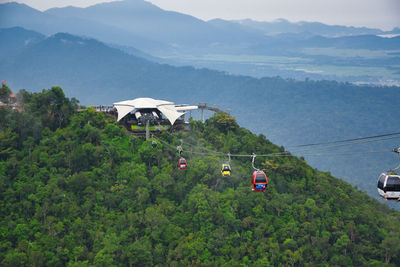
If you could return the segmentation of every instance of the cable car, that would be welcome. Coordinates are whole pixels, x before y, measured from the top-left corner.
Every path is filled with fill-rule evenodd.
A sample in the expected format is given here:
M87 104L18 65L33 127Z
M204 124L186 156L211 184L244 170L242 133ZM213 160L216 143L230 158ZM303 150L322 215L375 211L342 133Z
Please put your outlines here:
M259 170L255 170L257 171L254 171L251 179L252 185L252 190L255 191L265 191L267 188L268 184L268 180L266 175L263 171Z
M392 174L382 173L378 179L377 189L380 196L385 199L388 200L393 200L397 201L400 200L400 175L394 174Z
M231 168L229 164L227 163L223 163L221 168L221 172L222 176L230 176L231 174Z
M187 167L187 162L185 158L181 157L179 160L178 165L179 169L186 169Z

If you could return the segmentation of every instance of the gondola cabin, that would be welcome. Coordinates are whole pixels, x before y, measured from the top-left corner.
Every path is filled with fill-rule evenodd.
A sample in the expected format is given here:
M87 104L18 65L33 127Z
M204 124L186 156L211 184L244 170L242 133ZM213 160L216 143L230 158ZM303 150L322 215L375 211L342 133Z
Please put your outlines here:
M180 158L178 164L179 169L186 169L187 167L187 162L185 158Z
M257 170L259 171L254 171L251 179L252 185L252 190L255 191L265 191L267 188L268 184L268 180L266 174L262 171Z
M392 174L382 173L379 178L378 180L377 189L381 197L387 200L393 200L397 201L400 200L400 175Z
M230 176L231 174L231 169L229 164L228 163L224 163L223 165L222 163L221 172L222 176Z

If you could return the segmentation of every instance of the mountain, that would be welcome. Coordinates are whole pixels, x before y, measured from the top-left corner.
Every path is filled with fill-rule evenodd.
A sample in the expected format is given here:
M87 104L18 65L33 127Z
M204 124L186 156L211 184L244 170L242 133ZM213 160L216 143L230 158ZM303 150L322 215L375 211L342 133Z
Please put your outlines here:
M69 20L89 20L93 23L103 23L128 33L124 36L137 36L129 41L124 41L123 46L134 47L157 58L150 59L162 63L167 63L179 66L192 65L198 68L210 68L241 75L250 75L256 77L273 76L278 75L286 78L305 79L329 79L359 83L391 84L400 85L398 58L390 52L400 46L400 38L384 38L376 35L387 33L377 29L373 29L326 25L319 23L292 23L282 20L272 23L278 25L272 34L267 32L268 24L256 28L252 23L240 23L218 19L206 22L187 15L166 11L141 0L104 3L85 8L76 8L72 7L51 9L44 13ZM102 36L89 34L104 42L121 44L120 38L106 39ZM121 48L130 54L130 49Z
M256 133L267 134L272 141L280 145L287 146L376 135L397 132L400 115L397 101L400 97L399 87L379 86L360 86L332 81L299 81L274 77L255 78L224 73L207 69L198 69L191 67L175 67L165 64L160 64L127 54L93 39L79 37L64 33L59 33L27 47L17 54L9 56L0 62L0 79L5 80L14 91L23 88L34 92L56 85L62 86L69 97L78 97L84 105L110 105L114 102L141 97L152 97L156 99L164 99L178 103L195 104L201 102L217 104L223 109L230 109L239 122ZM314 166L323 170L327 170L366 191L372 196L376 196L376 180L380 172L395 167L398 159L388 152L381 155L368 154L353 156L306 156L307 160ZM339 152L386 151L398 146L397 138L379 142L342 148ZM298 155L310 153L298 152Z
M286 78L323 80L327 79L348 82L387 85L400 85L399 56L391 50L396 50L400 45L400 39L387 34L399 31L384 32L380 30L328 25L317 23L293 23L283 20L269 23L249 21L240 22L217 19L206 22L184 14L163 10L152 4L143 0L126 0L99 4L83 8L70 7L50 9L44 12L39 11L22 4L10 3L0 5L0 28L5 28L18 26L37 31L43 34L48 35L64 32L88 38L93 38L131 54L154 61L179 66L191 65L197 68L209 68L240 75L248 75L259 78L267 76L280 76ZM272 33L267 30L272 27Z
M238 45L260 39L260 36L245 30L239 31L228 30L217 27L194 17L176 12L163 10L156 6L148 2L141 0L126 0L99 4L85 8L70 7L49 9L45 13L64 18L73 19L87 19L93 22L102 23L121 29L135 35L145 37L167 45L181 52L188 51L204 51L212 49L215 46L236 43ZM139 48L144 49L141 45Z
M65 32L95 38L105 42L119 45L135 47L152 54L164 54L187 51L205 51L221 44L221 49L226 49L226 43L248 43L254 39L259 39L259 36L247 33L237 33L225 32L203 21L187 15L163 10L143 0L126 0L99 4L85 8L68 7L51 9L44 12L39 11L22 4L8 3L0 5L0 11L3 17L0 23L1 28L19 26L46 34L54 34L58 32Z
M266 171L269 181L266 192L253 192L250 188L250 176L254 170L251 165L251 153L262 154L282 152L283 148L273 144L263 135L256 135L238 125L233 117L219 113L204 122L192 121L185 132L165 133L148 141L131 135L115 122L115 117L88 110L76 112L76 102L65 97L61 88L54 87L37 93L22 92L18 94L24 99L24 113L0 108L0 234L1 251L0 262L1 266L71 266L265 266L398 266L400 262L400 213L387 207L339 179L310 167L303 159L295 157L256 157L254 165ZM226 158L217 153L234 152L242 157L232 157L232 176L222 177L220 172L221 164ZM189 163L187 170L179 170L176 165L180 156L175 149L180 143L183 148L183 155Z
M107 43L123 46L134 47L152 55L167 57L169 56L189 54L194 55L215 53L246 54L285 54L289 48L298 54L303 47L326 47L332 44L335 48L366 49L393 49L399 43L389 38L381 38L377 41L372 42L372 36L367 41L365 37L341 38L332 38L350 35L375 35L386 33L376 29L359 28L340 26L332 26L319 23L293 23L283 20L275 22L257 22L248 20L236 22L218 19L206 22L185 14L163 10L152 4L143 0L124 0L98 4L84 8L70 7L50 9L44 12L39 11L22 4L10 3L0 5L0 11L2 15L0 26L4 28L18 26L37 31L49 35L59 32L64 32L94 38ZM262 46L266 49L255 49ZM266 30L272 27L271 31Z
M20 52L28 46L33 45L45 39L45 36L39 33L33 31L29 31L24 29L20 27L13 28L5 29L0 29L0 34L1 38L8 41L0 42L0 58L7 56L18 54Z
M153 49L165 48L166 45L150 39L146 37L136 35L132 33L116 27L111 26L101 22L95 22L82 18L67 18L55 16L33 9L26 5L13 2L10 3L0 4L0 14L2 18L0 21L0 28L6 28L18 26L39 32L46 35L52 35L59 32L68 32L72 34L100 39L104 42L113 43L126 46L132 46L139 45Z
M274 35L284 33L309 33L315 35L319 35L327 37L339 37L343 36L364 35L375 35L384 34L383 30L363 27L359 27L336 25L328 25L318 22L307 22L303 21L299 22L290 22L284 19L279 19L271 22L261 21L256 21L249 19L243 20L234 20L230 22L236 23L242 26L262 32L264 34L270 35ZM394 28L393 31L397 31Z
M393 49L400 44L398 40L376 37L375 35L384 34L382 30L374 29L327 25L320 23L311 23L307 22L291 23L285 20L280 20L270 23L247 20L236 22L217 19L206 22L187 15L163 10L148 2L141 0L126 0L99 4L85 8L70 7L50 9L44 12L61 18L76 19L85 19L99 23L106 23L110 26L122 29L135 35L144 36L162 43L172 45L180 53L212 53L212 51L239 51L243 52L243 48L252 53L252 48L256 45L262 46L273 51L280 50L284 47L293 48L295 43L298 50L302 47L328 47L333 46L337 48L370 49ZM264 35L272 33L265 29L272 28L273 35L284 34L276 38ZM363 36L370 35L368 39L364 37L338 38L351 35ZM265 54L265 51L256 50L256 53ZM288 38L289 33L295 33ZM313 36L324 36L324 38Z
M33 88L32 85L37 88L46 88L48 83L59 84L69 88L68 93L81 96L85 103L90 103L93 92L86 90L81 90L101 86L102 91L106 88L113 89L118 88L124 92L122 84L127 85L127 80L133 80L138 77L135 74L135 70L140 70L139 76L153 65L156 69L158 65L137 57L129 56L118 49L111 48L93 39L88 39L79 37L64 33L58 33L34 45L30 46L20 53L12 57L8 57L1 68L9 79L9 83L13 84L12 80L19 81L18 87L23 88ZM96 101L106 101L107 97L98 95Z
M317 36L310 38L307 42L309 43L301 44L305 47L311 47L311 42L316 47L333 47L347 49L356 49L379 50L395 50L400 44L400 37L386 38L381 37L374 35L359 35L357 36L349 36L333 38L326 38Z
M186 40L190 40L201 43L207 40L207 36L215 34L206 23L193 17L175 12L165 11L148 2L141 0L128 0L126 1L118 1L99 4L85 8L69 7L48 9L45 13L65 18L84 19L99 23L105 23L111 26L128 31L133 34L150 36L156 40L161 40L166 43L171 43L175 42L179 43Z

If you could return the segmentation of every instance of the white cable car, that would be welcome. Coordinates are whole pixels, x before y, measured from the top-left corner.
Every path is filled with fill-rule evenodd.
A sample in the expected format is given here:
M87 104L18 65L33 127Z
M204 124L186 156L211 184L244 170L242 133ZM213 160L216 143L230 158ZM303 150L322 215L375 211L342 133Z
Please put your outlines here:
M400 200L400 175L382 173L379 178L378 180L377 189L380 196L387 200Z
M379 195L383 198L387 200L392 200L399 201L400 199L400 175L394 172L399 169L400 165L399 166L387 172L385 172L380 175L378 179L377 188ZM400 158L400 148L398 148L392 151L399 154L399 160Z

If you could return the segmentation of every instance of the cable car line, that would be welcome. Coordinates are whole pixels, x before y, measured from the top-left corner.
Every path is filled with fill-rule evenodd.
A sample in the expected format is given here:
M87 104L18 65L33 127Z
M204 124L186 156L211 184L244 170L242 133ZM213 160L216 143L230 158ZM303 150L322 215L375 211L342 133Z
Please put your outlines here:
M225 154L222 152L218 152L213 150L206 147L203 147L196 145L191 144L187 142L183 142L192 147L199 147L201 149L212 152L221 154Z
M341 147L348 146L352 145L359 144L369 143L382 141L394 139L399 139L400 137L400 136L396 136L394 137L384 138L380 139L363 141L350 143L351 144L341 144L329 146L316 148L307 149L291 151L290 152L288 151L276 153L276 154L293 153L303 152L319 150L324 150L337 147Z
M379 135L364 137L348 139L343 140L339 140L327 142L314 143L297 145L289 146L286 147L300 147L311 146L315 146L329 144L339 143L355 141L361 140L370 139L381 137L391 136L396 135L400 135L400 132L395 132L397 133L392 133Z
M252 157L251 164L254 171L251 177L251 190L264 192L268 187L268 179L265 172L255 167L254 165L256 156L265 157L281 157L298 156L291 154L294 152L302 152L320 150L324 150L336 147L341 147L351 145L375 142L400 138L400 136L395 136L397 133L382 135L378 136L361 138L330 142L329 144L333 144L341 142L352 142L348 144L340 144L323 147L299 150L290 152L286 151L282 152L257 155L253 152L251 155L241 154L234 154L218 152L210 149L205 149L210 152L201 152L190 150L184 150L182 147L184 143L182 139L180 139L180 144L176 148L179 154L180 158L178 162L178 168L184 171L187 167L187 160L182 157L182 152L194 154L216 156L221 156L221 155L229 157L228 163L223 163L221 169L222 176L230 176L231 174L230 161L231 163L231 157ZM377 187L379 195L386 200L400 200L400 176L394 171L400 169L400 163L397 167L381 174L378 179L378 183ZM370 151L347 152L323 153L316 153L304 154L301 156L335 156L342 155L369 154L393 152L398 153L400 161L400 147L392 150ZM163 140L156 138L161 142L167 146L176 149L171 145ZM378 137L385 137L390 135L391 137L376 139ZM373 138L375 140L367 140ZM193 145L186 143L192 147ZM328 142L323 143L328 144Z
M329 156L344 155L348 155L365 154L371 154L384 153L393 152L390 150L383 150L381 151L374 151L356 152L352 152L334 153L324 153L306 154L300 156Z
M391 150L382 150L378 151L369 151L361 152L363 151L353 152L345 152L323 153L313 153L301 155L302 156L332 156L341 155L370 154L383 153L394 152ZM209 156L219 156L242 157L253 157L253 154L233 154L213 151L213 153L204 152L200 152L182 149L182 152L193 154ZM258 154L255 156L262 157L297 157L297 155L289 154L292 152L280 152L280 153ZM177 148L160 139L158 139L158 140L171 148L175 150ZM306 151L310 151L308 150L303 150Z
M368 143L396 139L400 138L400 136L393 136L396 135L400 135L400 132L394 132L396 133L391 133L364 137L326 142L306 144L294 146L287 146L290 147L296 147L317 146L321 145L334 144L348 142L352 142L348 144L341 144L323 147L306 149L292 151L288 151L272 153L261 155L258 156L294 156L290 153L295 153L311 151L331 149L331 148L348 146L358 144ZM201 155L222 156L228 156L228 153L219 152L205 147L201 147L185 142L181 141L181 148L184 143L192 147L198 147L203 150L208 151L212 153L183 150L181 151L184 152ZM252 157L252 155L240 154L230 154L230 156L237 157ZM329 155L346 155L350 153L332 153ZM325 155L329 154L308 154L303 156ZM370 153L368 152L354 152L357 154L366 153ZM386 137L391 136L392 137L376 139L374 139L379 137ZM158 138L156 138L166 144L165 142ZM378 151L379 154L383 152ZM373 139L375 140L367 140L369 139ZM376 153L373 150L372 153ZM354 142L355 141L361 141L359 142Z
M393 149L392 152L398 153L399 159L400 162L400 147L399 148ZM399 165L396 167L390 170L390 172L394 172L399 169L400 169L400 164L399 162Z
M384 153L393 152L390 150L382 150L380 151L374 151L356 152L352 152L332 153L315 153L300 155L303 156L328 156L343 155L362 154L369 154ZM269 154L257 154L258 157L298 157L297 155L289 154L290 153L284 154L275 154L271 153ZM233 154L233 156L231 153L231 156L238 157L252 157L252 155L248 155L236 154L238 155Z
M341 144L324 147L305 149L301 150L289 151L270 153L268 154L258 155L259 156L295 156L290 153L295 153L312 151L319 150L325 150L337 147L341 147L359 144L369 143L390 140L395 139L399 139L400 136L393 136L398 133L396 133L381 135L379 136L391 136L391 137L372 140L366 140L364 139L376 138L376 136L357 138L358 140L362 140L366 141L355 142L347 144ZM216 151L203 147L200 148L212 152L210 153L185 150L181 150L184 152L201 155L220 156L228 156L228 154L226 153ZM229 154L233 157L252 157L252 155L244 154ZM350 153L332 153L329 155L346 155ZM304 156L324 155L324 156L329 154L305 154ZM346 140L340 140L342 141L327 142L325 143L332 143L343 142ZM186 142L181 142L193 147L198 147ZM354 152L357 154L367 153L369 152ZM382 153L380 150L378 153ZM347 139L350 140L355 140L353 139ZM374 151L371 152L375 153ZM384 151L387 152L389 151Z

